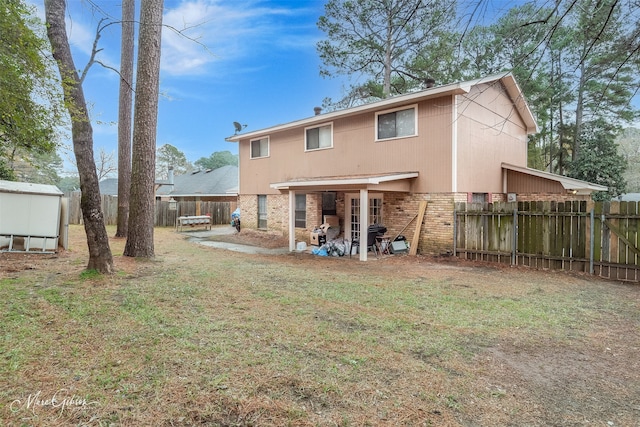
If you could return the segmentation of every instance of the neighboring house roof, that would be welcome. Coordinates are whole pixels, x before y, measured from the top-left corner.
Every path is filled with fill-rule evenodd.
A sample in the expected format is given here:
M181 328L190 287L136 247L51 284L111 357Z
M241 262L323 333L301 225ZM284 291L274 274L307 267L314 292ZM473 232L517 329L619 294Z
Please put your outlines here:
M182 175L174 176L174 185L162 185L156 192L156 196L190 197L188 196L232 196L237 195L238 189L238 166L227 165L225 166L211 170L202 170Z
M101 195L105 195L116 196L118 195L118 178L106 178L99 182L99 187Z
M607 187L572 178L567 177L530 168L513 165L505 163L502 163L502 169L509 170L557 182L566 190L575 192L577 194L589 194L594 191L608 191Z
M421 91L395 96L380 101L318 115L288 123L241 134L237 134L226 138L227 141L238 142L242 139L256 137L261 135L303 126L309 126L316 123L324 122L338 117L342 118L370 111L377 111L383 109L392 108L397 105L405 104L411 101L423 100L447 95L468 94L474 86L481 84L502 83L525 124L527 133L532 134L536 133L538 129L536 121L524 98L523 94L514 77L511 73L502 73L479 79L429 88Z
M633 202L635 202L640 201L640 193L626 193L617 197L616 199L620 201Z
M63 196L63 192L54 185L38 184L23 182L8 181L0 180L0 193L30 194Z

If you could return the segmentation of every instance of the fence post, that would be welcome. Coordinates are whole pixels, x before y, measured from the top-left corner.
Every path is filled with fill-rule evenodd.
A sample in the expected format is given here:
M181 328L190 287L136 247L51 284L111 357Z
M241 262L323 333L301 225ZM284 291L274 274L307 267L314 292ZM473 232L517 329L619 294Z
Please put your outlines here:
M517 208L514 208L513 215L513 238L511 264L512 266L517 264L517 252L518 232L518 217L517 219L518 212Z
M595 227L595 218L594 207L590 211L590 245L589 268L589 272L592 276L594 273L594 263L595 235L594 229Z

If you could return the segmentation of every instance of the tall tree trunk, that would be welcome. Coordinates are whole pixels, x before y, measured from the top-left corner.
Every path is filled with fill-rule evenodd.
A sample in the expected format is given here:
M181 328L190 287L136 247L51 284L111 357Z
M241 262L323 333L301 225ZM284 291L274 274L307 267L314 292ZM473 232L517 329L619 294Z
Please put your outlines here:
M134 120L132 158L131 190L128 235L124 252L125 256L150 258L154 256L153 236L155 199L155 162L160 62L163 0L142 0L141 10Z
M128 225L131 179L131 130L132 108L133 80L134 27L135 11L135 0L123 0L122 7L122 31L119 99L118 132L118 211L116 237L126 237L128 233Z
M578 88L578 97L576 103L576 116L575 131L573 145L572 160L575 161L580 157L580 141L582 129L584 112L584 95L586 83L586 73L584 61L582 61L579 66L580 72Z
M87 269L94 269L102 273L113 273L113 259L104 222L104 217L101 207L101 200L93 152L93 135L82 87L72 56L67 36L65 24L65 16L66 4L65 0L44 0L47 28L47 34L51 44L54 58L58 66L64 91L64 98L71 118L73 147L80 179L81 195L81 206L89 251L89 260Z

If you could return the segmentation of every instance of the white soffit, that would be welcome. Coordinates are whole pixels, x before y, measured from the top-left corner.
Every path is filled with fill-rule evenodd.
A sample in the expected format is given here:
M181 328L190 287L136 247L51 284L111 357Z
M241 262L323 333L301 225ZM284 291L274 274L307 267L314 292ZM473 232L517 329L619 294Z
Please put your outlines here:
M337 186L370 185L377 185L385 182L416 178L419 176L419 172L403 172L405 173L373 175L340 177L321 177L305 179L298 179L289 181L274 183L270 184L270 187L278 190L301 187Z

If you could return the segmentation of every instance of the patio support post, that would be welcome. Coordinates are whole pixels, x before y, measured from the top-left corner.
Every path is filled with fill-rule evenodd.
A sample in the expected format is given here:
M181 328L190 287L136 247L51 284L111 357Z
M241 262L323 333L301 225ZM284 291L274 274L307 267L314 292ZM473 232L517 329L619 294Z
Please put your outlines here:
M368 189L360 189L360 203L359 224L360 222L359 239L360 242L359 247L359 261L367 261L368 250L367 246L368 232L368 220L369 204Z
M289 206L288 213L289 245L289 249L291 252L295 250L295 244L296 246L295 237L295 200L296 192L293 190L289 190Z

